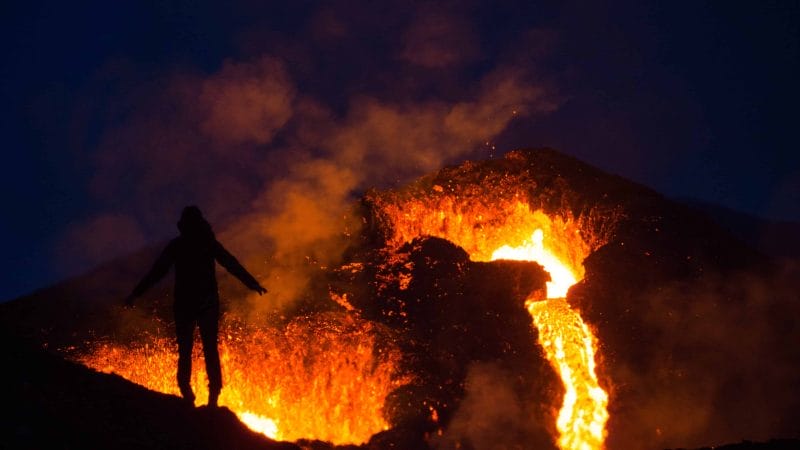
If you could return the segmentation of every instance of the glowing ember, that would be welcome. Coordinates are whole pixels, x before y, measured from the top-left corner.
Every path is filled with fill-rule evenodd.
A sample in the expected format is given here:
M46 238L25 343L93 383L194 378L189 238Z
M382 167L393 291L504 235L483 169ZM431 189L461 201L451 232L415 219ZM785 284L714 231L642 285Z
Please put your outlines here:
M337 444L359 444L367 442L372 435L390 428L381 412L388 393L410 380L397 374L400 354L381 333L386 331L374 324L348 315L330 314L297 319L288 324L285 329L233 327L223 321L220 336L220 351L225 385L219 402L233 411L252 429L278 440L318 439ZM179 395L175 379L177 357L174 341L171 337L151 337L149 342L132 346L104 344L82 358L81 362L100 371L113 372L155 391ZM198 341L193 366L192 385L199 400L207 397L206 379Z

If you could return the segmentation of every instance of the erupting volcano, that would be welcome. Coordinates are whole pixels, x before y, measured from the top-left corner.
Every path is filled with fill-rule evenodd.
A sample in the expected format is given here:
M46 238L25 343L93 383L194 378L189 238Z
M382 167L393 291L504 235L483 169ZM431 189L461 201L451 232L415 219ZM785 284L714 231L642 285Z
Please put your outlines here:
M572 310L565 299L568 291L583 275L582 261L591 250L591 244L584 240L574 220L556 215L551 217L541 210L532 211L525 199L526 191L502 186L499 193L470 189L460 192L463 186L474 187L469 184L445 188L435 183L432 187L433 198L417 197L407 202L393 203L385 208L396 233L392 240L398 243L410 241L414 236L434 236L443 238L465 249L473 261L504 260L535 261L549 273L550 280L546 284L546 300L538 297L542 292L534 292L526 298L525 304L539 333L539 343L545 350L547 358L560 375L565 389L564 400L558 416L557 427L560 434L558 444L561 449L601 449L605 436L607 393L600 387L595 370L595 337L576 311ZM596 246L598 237L590 241Z
M251 316L232 306L223 317L220 343L225 387L219 401L249 427L273 439L330 448L340 445L408 449L557 448L563 449L652 448L736 440L744 428L748 438L766 438L792 432L794 425L783 415L799 404L794 378L762 371L757 361L740 356L739 345L754 348L775 342L782 312L797 307L782 302L788 285L783 271L759 271L770 263L698 214L636 184L606 174L551 150L527 150L510 152L503 158L448 167L399 188L367 191L349 214L362 229L341 231L347 248L336 266L311 265L313 276L302 299L273 317ZM69 307L77 330L59 331L56 323L30 323L24 332L90 368L119 376L153 391L178 395L175 377L176 354L162 302L155 300L157 321L141 333L109 321L105 328L97 317L119 313L99 289L80 290L85 281L69 286ZM64 287L7 305L5 317L18 317L67 292ZM771 350L774 367L792 367L797 354L783 347ZM201 400L206 395L203 363L194 361L193 387ZM766 333L738 333L743 316L759 317L744 327L774 326ZM754 400L760 395L780 389L787 394L768 405ZM243 295L222 279L222 299ZM722 282L747 273L748 289ZM773 287L768 302L752 297L763 286ZM748 408L760 408L757 413L772 419L752 421ZM64 308L65 303L50 301L47 308ZM153 300L169 296L163 291L152 294ZM714 319L713 330L699 324Z
M398 376L399 352L384 339L384 349L375 348L374 325L351 316L335 316L329 320L345 321L351 326L320 327L316 316L293 321L284 332L228 326L222 344L222 358L228 386L220 402L237 413L244 423L274 439L291 440L316 439L338 444L362 444L375 434L390 427L379 413L387 396L392 390L406 383L408 376ZM565 301L567 291L579 278L583 268L579 264L588 248L572 225L559 218L554 221L541 211L532 212L522 201L508 204L503 211L469 211L470 198L445 198L450 211L418 205L394 205L400 209L414 208L413 216L420 222L412 221L404 232L409 234L394 238L395 244L402 245L422 236L440 237L469 250L472 261L487 260L485 236L490 235L493 241L516 243L520 235L529 234L531 238L514 247L504 245L489 253L489 260L516 260L537 262L551 275L546 287L548 301L538 298L540 291L532 292L525 304L540 335L540 344L564 383L565 393L557 423L560 449L602 448L605 432L607 394L598 384L594 368L595 336ZM157 338L133 350L104 344L79 360L98 370L116 373L154 390L179 395L171 376L175 361L169 339ZM465 230L474 229L486 218L498 227L467 236L461 230L443 225L457 217ZM195 364L194 387L201 397L207 395L200 364ZM545 243L542 226L556 236ZM425 223L426 229L417 229L413 223ZM403 221L392 219L396 225Z

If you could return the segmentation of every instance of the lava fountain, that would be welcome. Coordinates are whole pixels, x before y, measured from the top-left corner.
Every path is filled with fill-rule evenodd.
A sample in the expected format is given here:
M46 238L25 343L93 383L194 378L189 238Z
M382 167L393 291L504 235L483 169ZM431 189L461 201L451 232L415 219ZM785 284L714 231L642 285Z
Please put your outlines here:
M219 400L220 405L228 407L250 428L276 440L295 441L302 439L316 439L338 444L359 444L367 442L372 435L390 428L381 411L387 395L396 388L407 383L409 379L397 373L401 355L392 343L391 332L378 324L361 319L350 314L321 313L312 316L296 318L283 328L253 327L223 319L220 335L220 352L225 386ZM154 391L180 396L175 378L177 354L173 337L167 331L161 336L148 336L134 344L101 343L78 359L84 364L103 372L114 373ZM199 342L196 342L193 360L192 386L200 400L207 396L206 380Z
M465 249L473 261L510 260L536 261L550 274L551 281L547 283L547 300L538 299L533 292L526 302L526 306L539 333L539 341L549 362L561 378L566 393L555 424L560 436L557 441L560 448L586 450L603 448L606 434L608 394L600 387L595 368L596 339L588 325L584 323L578 311L573 310L566 301L567 292L583 275L582 261L598 244L599 237L583 236L580 225L574 220L557 215L550 216L542 210L533 210L523 199L525 194L515 193L512 187L501 196L487 195L484 188L476 187L477 193L469 191L464 196L464 186L458 185L449 193L444 187L435 184L425 194L414 196L403 195L387 198L376 196L374 200L375 207L392 226L390 240L398 244L412 240L415 236L433 236L445 239Z

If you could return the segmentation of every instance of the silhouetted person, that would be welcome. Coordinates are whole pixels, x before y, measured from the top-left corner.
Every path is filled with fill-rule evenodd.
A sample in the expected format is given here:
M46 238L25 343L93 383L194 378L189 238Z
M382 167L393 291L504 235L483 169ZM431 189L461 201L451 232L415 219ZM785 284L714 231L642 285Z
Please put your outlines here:
M220 311L218 290L215 272L215 260L249 288L261 294L267 292L217 240L210 225L196 206L186 206L177 225L181 234L167 245L151 269L125 300L126 306L132 306L133 301L167 274L171 266L175 265L174 315L179 356L178 363L177 379L181 394L188 403L193 404L195 397L190 384L194 328L199 325L209 386L208 406L216 406L222 386L222 380L217 338Z

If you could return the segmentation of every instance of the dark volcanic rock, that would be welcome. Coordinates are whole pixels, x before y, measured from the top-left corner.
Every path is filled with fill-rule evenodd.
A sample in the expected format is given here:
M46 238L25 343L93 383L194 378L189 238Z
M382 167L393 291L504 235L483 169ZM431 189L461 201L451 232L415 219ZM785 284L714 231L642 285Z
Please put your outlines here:
M795 221L779 220L759 217L724 207L690 199L680 200L699 212L705 214L725 229L765 254L775 257L800 259L800 223Z
M375 436L370 443L370 448L423 449L424 436L432 436L449 425L465 399L469 397L470 369L489 363L492 371L506 374L507 387L516 397L536 407L527 412L520 438L538 448L552 448L552 411L560 402L561 391L550 387L557 385L554 373L536 343L537 336L523 302L533 292L542 292L549 277L538 264L529 262L501 261L486 263L470 261L464 250L443 239L422 236L393 251L382 251L350 256L366 263L364 271L356 278L348 276L352 272L344 271L336 287L348 293L360 292L352 297L352 303L372 320L383 322L400 331L400 346L405 356L403 371L414 374L414 381L391 394L384 409L394 429ZM373 288L359 292L356 286L367 284ZM471 448L468 441L461 444L465 448Z

